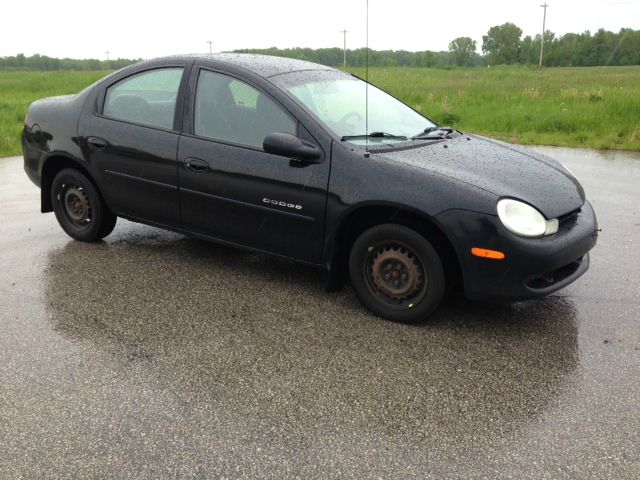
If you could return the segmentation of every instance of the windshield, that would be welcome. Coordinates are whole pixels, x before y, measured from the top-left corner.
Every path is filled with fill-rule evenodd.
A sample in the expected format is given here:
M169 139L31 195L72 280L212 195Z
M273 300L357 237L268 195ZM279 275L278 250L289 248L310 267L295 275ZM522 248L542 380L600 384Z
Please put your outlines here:
M359 79L343 73L334 71L313 71L309 72L295 72L272 79L290 93L307 107L331 130L339 137L355 144L388 144L408 141L412 137L435 125L418 113L383 91L370 84L368 90L368 126L366 122L366 83Z

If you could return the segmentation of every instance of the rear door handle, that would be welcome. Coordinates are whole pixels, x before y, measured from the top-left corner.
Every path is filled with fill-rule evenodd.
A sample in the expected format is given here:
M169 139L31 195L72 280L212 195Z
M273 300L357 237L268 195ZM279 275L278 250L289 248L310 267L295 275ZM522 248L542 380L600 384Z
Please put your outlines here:
M105 150L108 145L107 141L101 138L95 137L87 137L87 142L90 148L97 151L101 150Z
M187 158L185 161L186 168L195 173L202 173L206 172L209 168L209 164L204 160L196 158Z

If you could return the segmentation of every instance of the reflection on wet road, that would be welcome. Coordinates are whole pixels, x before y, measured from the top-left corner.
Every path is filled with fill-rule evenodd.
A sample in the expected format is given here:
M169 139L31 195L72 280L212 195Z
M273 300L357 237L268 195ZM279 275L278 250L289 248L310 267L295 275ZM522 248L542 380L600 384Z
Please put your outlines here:
M639 213L640 158L622 154L606 157L586 151L544 149L563 162L582 180L603 228L588 274L568 288L546 299L514 304L482 304L457 299L440 309L432 322L416 327L397 325L371 317L358 303L350 289L329 295L324 292L324 273L284 260L227 248L120 220L115 232L99 245L71 241L58 227L52 214L39 215L39 193L22 172L21 159L0 159L0 297L0 464L6 478L115 477L152 478L266 477L537 478L633 478L640 465L640 384Z

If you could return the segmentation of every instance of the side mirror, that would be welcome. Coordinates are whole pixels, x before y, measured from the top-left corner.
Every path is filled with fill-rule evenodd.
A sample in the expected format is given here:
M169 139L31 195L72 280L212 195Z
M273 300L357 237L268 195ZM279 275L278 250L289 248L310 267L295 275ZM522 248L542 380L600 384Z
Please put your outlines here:
M318 163L322 156L322 151L312 143L301 139L289 133L279 133L275 132L268 135L263 142L263 148L266 153L282 156L300 161L311 163Z

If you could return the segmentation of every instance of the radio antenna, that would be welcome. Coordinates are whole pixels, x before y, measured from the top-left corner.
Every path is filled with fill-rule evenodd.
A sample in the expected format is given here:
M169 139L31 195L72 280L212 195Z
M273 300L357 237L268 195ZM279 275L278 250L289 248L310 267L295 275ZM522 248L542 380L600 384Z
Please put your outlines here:
M369 50L369 0L366 0L366 35L365 68L365 133L365 151L368 152L368 137L369 133L368 122L368 84L369 86L368 77L368 72Z

